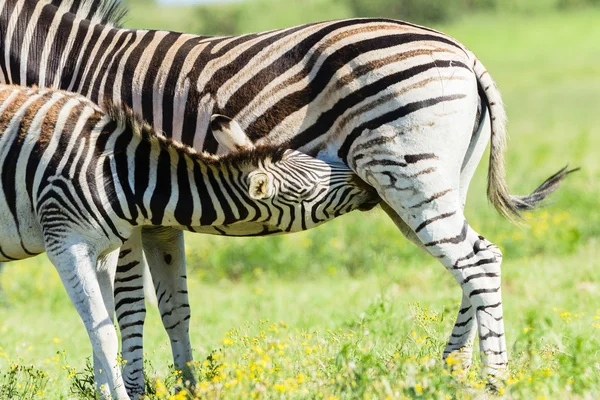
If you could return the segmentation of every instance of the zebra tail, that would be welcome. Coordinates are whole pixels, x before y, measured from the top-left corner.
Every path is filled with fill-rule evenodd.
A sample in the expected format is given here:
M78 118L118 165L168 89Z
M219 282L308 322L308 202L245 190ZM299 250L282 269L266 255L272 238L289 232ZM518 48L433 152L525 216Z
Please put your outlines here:
M510 195L506 181L504 154L506 147L507 136L506 129L507 117L499 91L491 76L480 61L475 57L474 70L476 75L481 96L485 96L490 113L491 123L490 158L489 162L487 195L490 201L501 215L514 223L518 223L522 217L521 212L536 209L545 198L559 187L561 181L569 174L578 170L579 168L569 170L566 166L550 177L529 195L521 196Z

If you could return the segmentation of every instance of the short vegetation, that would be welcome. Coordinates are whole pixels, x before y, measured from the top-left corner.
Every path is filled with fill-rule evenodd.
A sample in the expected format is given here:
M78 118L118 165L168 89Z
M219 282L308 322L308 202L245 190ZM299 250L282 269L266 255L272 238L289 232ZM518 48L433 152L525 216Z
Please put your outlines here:
M439 10L442 16L419 14L417 4L446 4L441 1L308 0L300 2L262 0L216 6L157 9L153 20L142 20L139 5L133 2L129 25L159 27L216 34L261 30L313 20L364 15L381 15L425 22L456 37L474 51L496 79L504 97L509 117L508 183L513 193L529 193L537 183L567 163L581 167L541 211L527 215L526 227L516 227L501 219L487 203L485 192L486 157L472 184L466 213L474 228L501 247L504 253L503 290L507 341L510 352L510 376L501 394L510 399L595 399L600 391L600 213L598 209L600 166L597 159L600 142L600 51L600 9L588 8L592 0L458 1L450 12ZM442 266L405 240L380 209L365 213L354 213L306 233L278 237L241 239L187 235L190 300L193 312L191 323L198 381L194 396L204 399L254 398L271 399L384 399L391 398L456 399L480 398L486 392L478 375L478 350L471 372L460 371L451 357L447 366L442 363L441 354L459 306L460 289ZM91 371L85 360L92 353L84 328L52 266L43 256L6 266L0 280L4 292L0 301L0 399L50 399L89 398L92 394ZM193 395L170 367L170 348L156 309L150 305L145 330L149 399L183 399ZM361 11L366 4L373 4L373 10Z

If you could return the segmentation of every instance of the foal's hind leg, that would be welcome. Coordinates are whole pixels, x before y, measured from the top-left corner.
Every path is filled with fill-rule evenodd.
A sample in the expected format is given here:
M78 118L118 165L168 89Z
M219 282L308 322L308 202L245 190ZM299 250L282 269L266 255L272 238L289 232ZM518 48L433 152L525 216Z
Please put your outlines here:
M114 288L114 299L116 306L116 314L121 334L122 354L124 363L123 368L123 378L129 395L135 399L139 394L144 394L145 388L143 369L143 329L146 313L143 283L143 275L144 271L141 236L141 228L133 230L130 237L120 248Z

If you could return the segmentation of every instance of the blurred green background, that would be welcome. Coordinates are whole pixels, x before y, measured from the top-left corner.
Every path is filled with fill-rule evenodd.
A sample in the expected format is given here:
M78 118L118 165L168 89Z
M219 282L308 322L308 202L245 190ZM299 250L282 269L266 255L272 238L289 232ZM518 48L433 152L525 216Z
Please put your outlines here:
M488 203L485 193L488 160L485 154L472 183L465 214L474 228L503 249L503 292L507 340L511 354L511 380L507 392L511 398L597 398L600 388L597 353L600 343L600 107L600 0L259 0L220 4L169 6L138 0L130 0L126 27L174 30L213 35L252 32L320 20L362 16L384 16L425 24L452 35L469 47L495 77L508 110L510 139L507 154L508 183L512 193L525 194L567 163L582 170L570 176L544 209L528 214L524 228L503 221ZM458 286L441 265L404 239L384 213L377 209L366 213L355 212L308 232L271 238L228 238L199 235L186 235L190 301L192 309L191 333L196 359L204 360L214 349L225 364L215 378L200 371L206 398L364 398L372 395L381 398L470 398L484 395L474 375L466 380L450 378L439 359L461 297ZM51 264L42 256L21 263L9 264L0 279L5 290L4 305L0 305L0 394L32 378L32 373L9 370L10 365L30 365L48 375L42 398L68 398L84 361L91 353L88 338ZM145 331L146 350L157 371L150 375L164 378L172 355L156 309L150 306ZM279 369L250 370L265 359L265 350ZM252 339L252 349L242 337L247 333ZM281 321L273 329L268 321Z
M260 31L325 20L358 17L384 17L404 20L420 24L432 25L453 22L457 23L466 17L483 14L500 18L511 16L521 16L526 17L588 9L600 6L600 0L405 0L277 0L215 1L205 0L208 4L186 5L174 6L170 3L179 0L164 0L158 3L151 0L129 0L125 2L131 10L126 25L133 28L150 29L163 29L210 35L228 35Z

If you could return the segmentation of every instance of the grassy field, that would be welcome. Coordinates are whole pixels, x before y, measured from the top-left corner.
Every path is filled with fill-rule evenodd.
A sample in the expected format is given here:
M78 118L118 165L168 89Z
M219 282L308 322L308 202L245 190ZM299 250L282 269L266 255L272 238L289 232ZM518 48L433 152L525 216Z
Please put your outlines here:
M312 231L278 238L237 239L191 235L187 237L193 340L203 398L477 398L484 394L477 363L467 375L445 368L439 357L451 329L460 298L459 288L441 266L406 241L379 209L368 213L354 213ZM508 184L514 193L525 193L566 163L582 167L553 198L553 204L529 217L528 228L514 227L495 214L485 199L486 160L472 183L467 214L474 227L504 250L503 291L511 376L504 389L505 397L523 399L592 399L600 397L600 235L600 164L597 158L600 147L600 24L600 10L524 17L471 16L449 26L436 27L460 39L476 53L496 79L504 95L509 117ZM54 269L43 256L7 267L0 279L6 295L0 309L0 398L76 398L71 386L83 380L86 358L92 354L87 335ZM145 330L145 341L156 398L168 398L167 389L174 387L169 346L156 309L150 308Z

